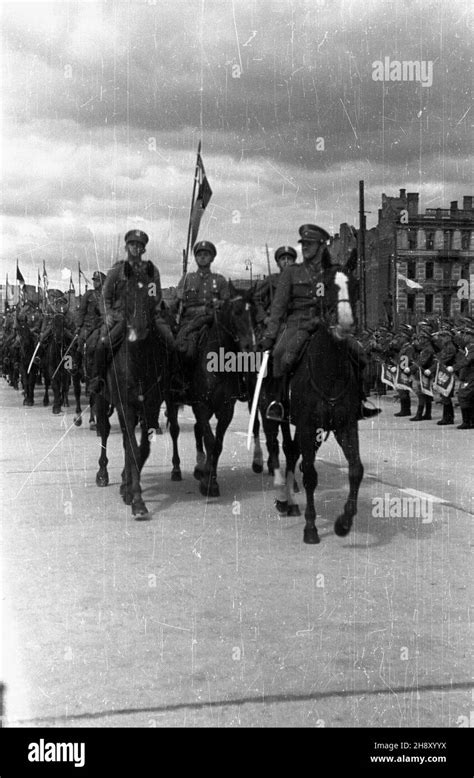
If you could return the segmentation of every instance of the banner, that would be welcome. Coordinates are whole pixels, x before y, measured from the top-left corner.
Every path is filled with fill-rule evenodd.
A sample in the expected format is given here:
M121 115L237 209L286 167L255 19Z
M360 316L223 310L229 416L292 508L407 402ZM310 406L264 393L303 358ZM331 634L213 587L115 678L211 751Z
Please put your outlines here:
M455 380L453 372L448 372L446 368L438 363L437 366L436 376L433 382L433 389L444 397L449 397L453 389Z
M22 287L25 283L25 280L22 274L19 269L18 263L17 261L16 272L16 279Z
M419 367L419 377L420 389L423 394L433 398L433 393L432 389L433 379L432 375L428 376L425 375L423 370Z
M197 196L192 208L190 220L191 224L191 237L189 249L193 247L196 241L200 224L204 211L212 196L212 191L205 173L204 167L200 153L198 152L196 170L197 174L198 192Z
M381 363L381 374L380 378L383 383L392 388L395 389L395 372L392 372L391 368L385 363Z
M400 367L398 367L395 379L395 388L401 390L410 391L415 394L412 384L412 378L410 374L406 374Z

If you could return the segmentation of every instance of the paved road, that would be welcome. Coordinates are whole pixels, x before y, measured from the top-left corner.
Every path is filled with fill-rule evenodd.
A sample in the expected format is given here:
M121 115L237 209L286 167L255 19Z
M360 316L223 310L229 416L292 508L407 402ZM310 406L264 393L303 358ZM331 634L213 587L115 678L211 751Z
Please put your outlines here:
M111 486L99 490L95 485L99 439L86 427L72 427L72 408L58 418L42 407L22 408L20 394L0 382L2 479L3 678L7 685L6 716L8 726L137 726L458 727L467 724L472 706L472 676L468 630L473 477L468 469L474 458L474 433L395 418L393 401L382 397L383 415L360 424L362 455L366 470L354 530L344 540L333 534L333 522L345 499L348 476L332 435L320 451L318 501L320 546L303 545L303 518L280 517L274 510L271 478L252 473L245 440L248 412L240 402L225 443L220 472L221 498L205 501L193 477L194 447L190 409L182 412L180 445L184 482L170 482L170 440L167 434L157 437L143 475L144 496L153 516L149 522L135 522L118 494L123 449L115 415L109 448ZM403 496L420 499L423 515L396 515ZM388 505L393 515L373 516L375 505Z

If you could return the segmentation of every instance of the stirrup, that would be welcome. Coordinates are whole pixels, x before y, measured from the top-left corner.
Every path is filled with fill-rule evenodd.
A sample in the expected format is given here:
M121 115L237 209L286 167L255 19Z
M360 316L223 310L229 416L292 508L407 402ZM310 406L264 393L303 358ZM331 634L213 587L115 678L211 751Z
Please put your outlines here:
M284 408L282 403L278 401L272 401L268 407L265 414L266 418L270 420L277 421L283 421L285 418Z

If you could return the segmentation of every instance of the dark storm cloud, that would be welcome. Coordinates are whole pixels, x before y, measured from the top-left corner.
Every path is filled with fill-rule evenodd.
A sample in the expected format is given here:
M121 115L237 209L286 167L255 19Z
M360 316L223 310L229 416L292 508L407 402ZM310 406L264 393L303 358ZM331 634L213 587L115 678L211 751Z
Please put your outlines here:
M92 22L117 33L112 45L100 51L74 37L84 9L74 4L51 8L58 22L48 36L15 25L15 16L6 19L7 38L17 59L34 58L37 76L30 72L26 91L18 84L14 105L19 118L61 115L85 126L123 125L179 134L186 128L199 126L201 117L211 152L232 151L237 155L268 155L292 164L318 168L331 166L335 161L368 157L373 161L397 162L419 153L421 132L424 153L462 153L468 150L469 137L462 118L469 106L469 33L462 4L400 2L355 3L339 2L208 2L203 3L105 4ZM392 59L433 61L433 86L425 89L418 83L382 83L372 80L372 63L387 56ZM228 132L246 139L229 150ZM324 137L325 153L317 152L316 138Z

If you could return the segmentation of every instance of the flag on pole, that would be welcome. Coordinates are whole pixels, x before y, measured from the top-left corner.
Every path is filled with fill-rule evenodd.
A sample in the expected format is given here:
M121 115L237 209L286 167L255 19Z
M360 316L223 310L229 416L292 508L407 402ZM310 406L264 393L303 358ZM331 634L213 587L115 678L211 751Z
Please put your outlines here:
M86 284L91 284L91 282L86 276L82 270L79 263L79 273L84 279Z
M75 289L73 281L72 272L70 274L70 278L69 291L74 293L75 296Z
M213 194L206 175L202 159L200 152L198 151L196 169L196 181L198 185L198 190L197 195L192 207L190 219L191 227L191 232L190 249L195 244L197 237L201 220L204 212Z
M413 289L417 289L419 290L423 289L423 286L416 282L410 279L398 272L397 275L398 279L399 279L405 282L409 288Z
M24 278L20 270L19 269L18 261L17 259L16 272L16 279L20 285L20 286L24 286L25 282Z

